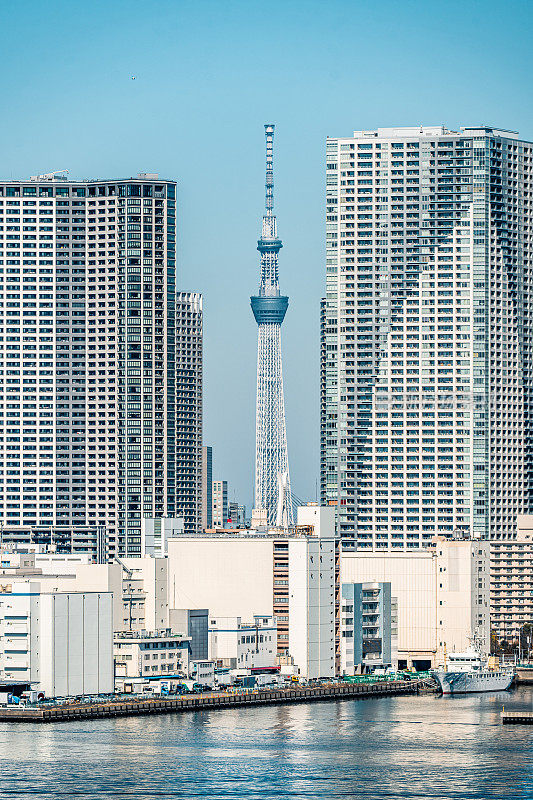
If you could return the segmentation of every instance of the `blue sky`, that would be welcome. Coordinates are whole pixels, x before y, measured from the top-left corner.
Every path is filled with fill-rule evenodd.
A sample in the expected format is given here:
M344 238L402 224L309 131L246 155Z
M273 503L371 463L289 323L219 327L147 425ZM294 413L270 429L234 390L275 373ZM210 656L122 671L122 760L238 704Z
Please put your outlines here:
M283 333L284 364L290 466L294 492L302 498L313 498L318 474L319 430L319 302L324 286L324 157L326 136L349 136L354 129L419 124L491 124L520 131L525 138L533 138L533 107L531 101L533 5L529 2L379 1L253 0L149 0L1 3L0 28L2 123L0 127L0 175L14 178L68 167L72 177L121 177L152 170L179 182L179 287L204 293L205 329L205 441L214 447L214 476L228 479L231 494L250 505L253 483L256 328L248 303L258 284L257 241L263 207L264 122L276 123L275 186L279 233L285 245L280 255L280 286L291 298Z

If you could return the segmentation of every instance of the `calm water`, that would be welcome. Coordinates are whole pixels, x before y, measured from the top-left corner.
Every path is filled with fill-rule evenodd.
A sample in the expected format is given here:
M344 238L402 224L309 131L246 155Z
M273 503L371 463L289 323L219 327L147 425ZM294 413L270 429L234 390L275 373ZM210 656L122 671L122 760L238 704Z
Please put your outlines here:
M223 800L297 798L361 798L365 800L418 798L453 799L533 798L532 740L533 727L502 726L499 719L500 707L533 709L533 692L527 688L510 693L441 699L431 695L177 715L44 725L0 724L0 798L74 798L211 798Z

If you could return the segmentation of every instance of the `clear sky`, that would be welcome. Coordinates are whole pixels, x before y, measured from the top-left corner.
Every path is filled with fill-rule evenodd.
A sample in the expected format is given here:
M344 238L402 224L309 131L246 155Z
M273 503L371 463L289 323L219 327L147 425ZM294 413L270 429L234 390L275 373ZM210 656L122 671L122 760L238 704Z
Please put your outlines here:
M533 138L532 75L533 3L520 1L420 0L306 0L106 0L29 0L7 3L0 5L0 176L17 178L68 167L71 177L125 177L149 170L179 181L178 287L204 293L205 331L205 442L214 447L214 477L228 479L231 495L251 505L253 482L256 348L257 331L248 302L258 283L258 239L264 199L264 122L275 122L275 198L279 233L284 243L280 256L280 287L291 299L282 334L289 451L293 489L302 498L313 499L318 475L319 431L319 302L324 286L324 157L326 136L349 136L354 129L420 124L490 124L520 131L525 138Z

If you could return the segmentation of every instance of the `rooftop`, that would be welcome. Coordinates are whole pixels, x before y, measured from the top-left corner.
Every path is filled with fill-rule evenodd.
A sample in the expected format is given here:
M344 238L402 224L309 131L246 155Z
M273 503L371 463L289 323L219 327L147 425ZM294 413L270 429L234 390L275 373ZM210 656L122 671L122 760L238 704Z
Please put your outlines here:
M71 179L67 177L69 172L68 170L62 170L51 172L20 179L0 179L2 183L8 184L47 183L56 183L64 185L72 185L102 183L150 182L173 183L177 181L160 177L158 173L141 172L134 176L118 178L91 178Z
M353 132L353 138L360 139L383 138L383 139L416 138L424 137L433 138L444 136L463 137L470 137L476 135L490 135L498 137L516 139L520 138L518 132L484 124L478 125L462 126L459 131L447 128L444 124L433 126L422 125L405 127L385 127L372 130L358 130ZM350 137L330 137L334 139L347 139Z
M114 635L114 639L127 640L134 642L136 641L165 640L178 640L189 641L191 638L182 633L175 632L170 629L160 629L162 630L150 631L145 630L127 631L115 631Z

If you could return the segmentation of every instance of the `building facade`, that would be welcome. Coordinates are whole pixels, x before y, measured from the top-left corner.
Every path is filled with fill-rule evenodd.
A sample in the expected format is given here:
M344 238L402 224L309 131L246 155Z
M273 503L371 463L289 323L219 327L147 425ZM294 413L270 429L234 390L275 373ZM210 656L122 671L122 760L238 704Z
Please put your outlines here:
M7 583L10 578L38 580L43 592L58 592L62 593L91 592L110 593L113 604L113 622L115 631L150 631L171 628L182 632L186 630L186 619L178 618L171 622L174 611L169 605L168 559L151 556L139 558L115 558L114 563L98 564L90 563L84 554L43 554L0 551L0 580ZM207 611L205 611L205 648L207 648Z
M202 396L203 378L203 302L201 294L189 292L178 292L176 304L176 360L176 516L183 517L185 533L199 533L202 529L202 436L203 414Z
M113 670L113 598L111 592L57 592L44 590L39 580L19 580L3 585L0 595L0 680L4 682L15 681L30 681L33 688L49 697L63 697L87 694L108 693L114 691Z
M202 446L202 507L201 530L205 531L213 526L212 513L212 446Z
M0 312L1 362L0 487L0 517L7 526L58 526L66 530L83 526L102 526L106 532L106 556L140 553L141 517L176 513L176 184L149 173L123 180L69 181L53 174L22 181L0 181L0 282L2 301Z
M445 651L462 651L468 647L472 636L476 635L488 651L490 644L490 544L487 540L459 539L437 536L430 547L416 551L370 552L366 550L343 549L341 571L342 583L390 583L392 597L397 599L397 642L399 668L414 666L423 670L443 662Z
M181 536L168 541L169 603L173 609L191 605L208 608L211 617L238 617L251 620L260 608L266 616L275 616L277 624L277 656L281 659L293 659L303 676L316 677L335 674L340 668L340 564L339 545L335 532L334 509L305 506L298 508L298 525L291 530L273 529L259 532L246 530L219 531L198 536Z
M208 619L209 613L208 609L171 609L169 613L170 626L173 631L184 631L190 640L190 654L192 659L199 660L208 660Z
M505 539L496 539L491 542L491 570L490 579L491 601L491 619L493 630L498 638L513 641L519 638L520 630L527 624L533 624L533 515L518 515L516 531L513 536Z
M240 617L209 617L209 658L217 663L217 667L226 667L231 669L248 668L275 667L277 651L277 627L275 617L259 615L255 615L252 622L243 622Z
M212 484L212 526L216 528L225 528L228 517L228 485L226 480L215 480Z
M114 652L115 672L116 678L142 678L146 679L176 677L187 677L189 669L189 638L179 633L174 633L170 630L163 629L156 631L123 631L115 633L113 646Z
M184 519L181 517L146 517L142 519L141 534L141 557L148 556L159 557L163 557L167 555L167 551L168 539L175 536L182 535L184 531Z
M300 675L306 679L335 676L340 670L339 647L338 611L337 604L339 590L337 566L338 543L334 537L321 537L308 535L300 539L288 538L288 621L288 653L297 665Z
M228 506L228 513L226 527L231 528L242 528L246 527L246 507L236 501L229 501Z
M342 674L353 675L357 668L370 669L397 666L397 603L391 596L391 583L374 582L358 583L343 583L341 587L342 602L341 631L341 660ZM396 644L395 653L395 664L393 660L393 638Z
M517 515L530 509L531 381L531 281L532 145L512 132L486 127L461 128L423 127L356 131L353 137L327 140L327 223L326 296L322 304L321 411L321 502L338 506L340 533L345 543L355 543L360 550L406 550L420 548L436 534L459 531L469 536L502 540L511 537Z

